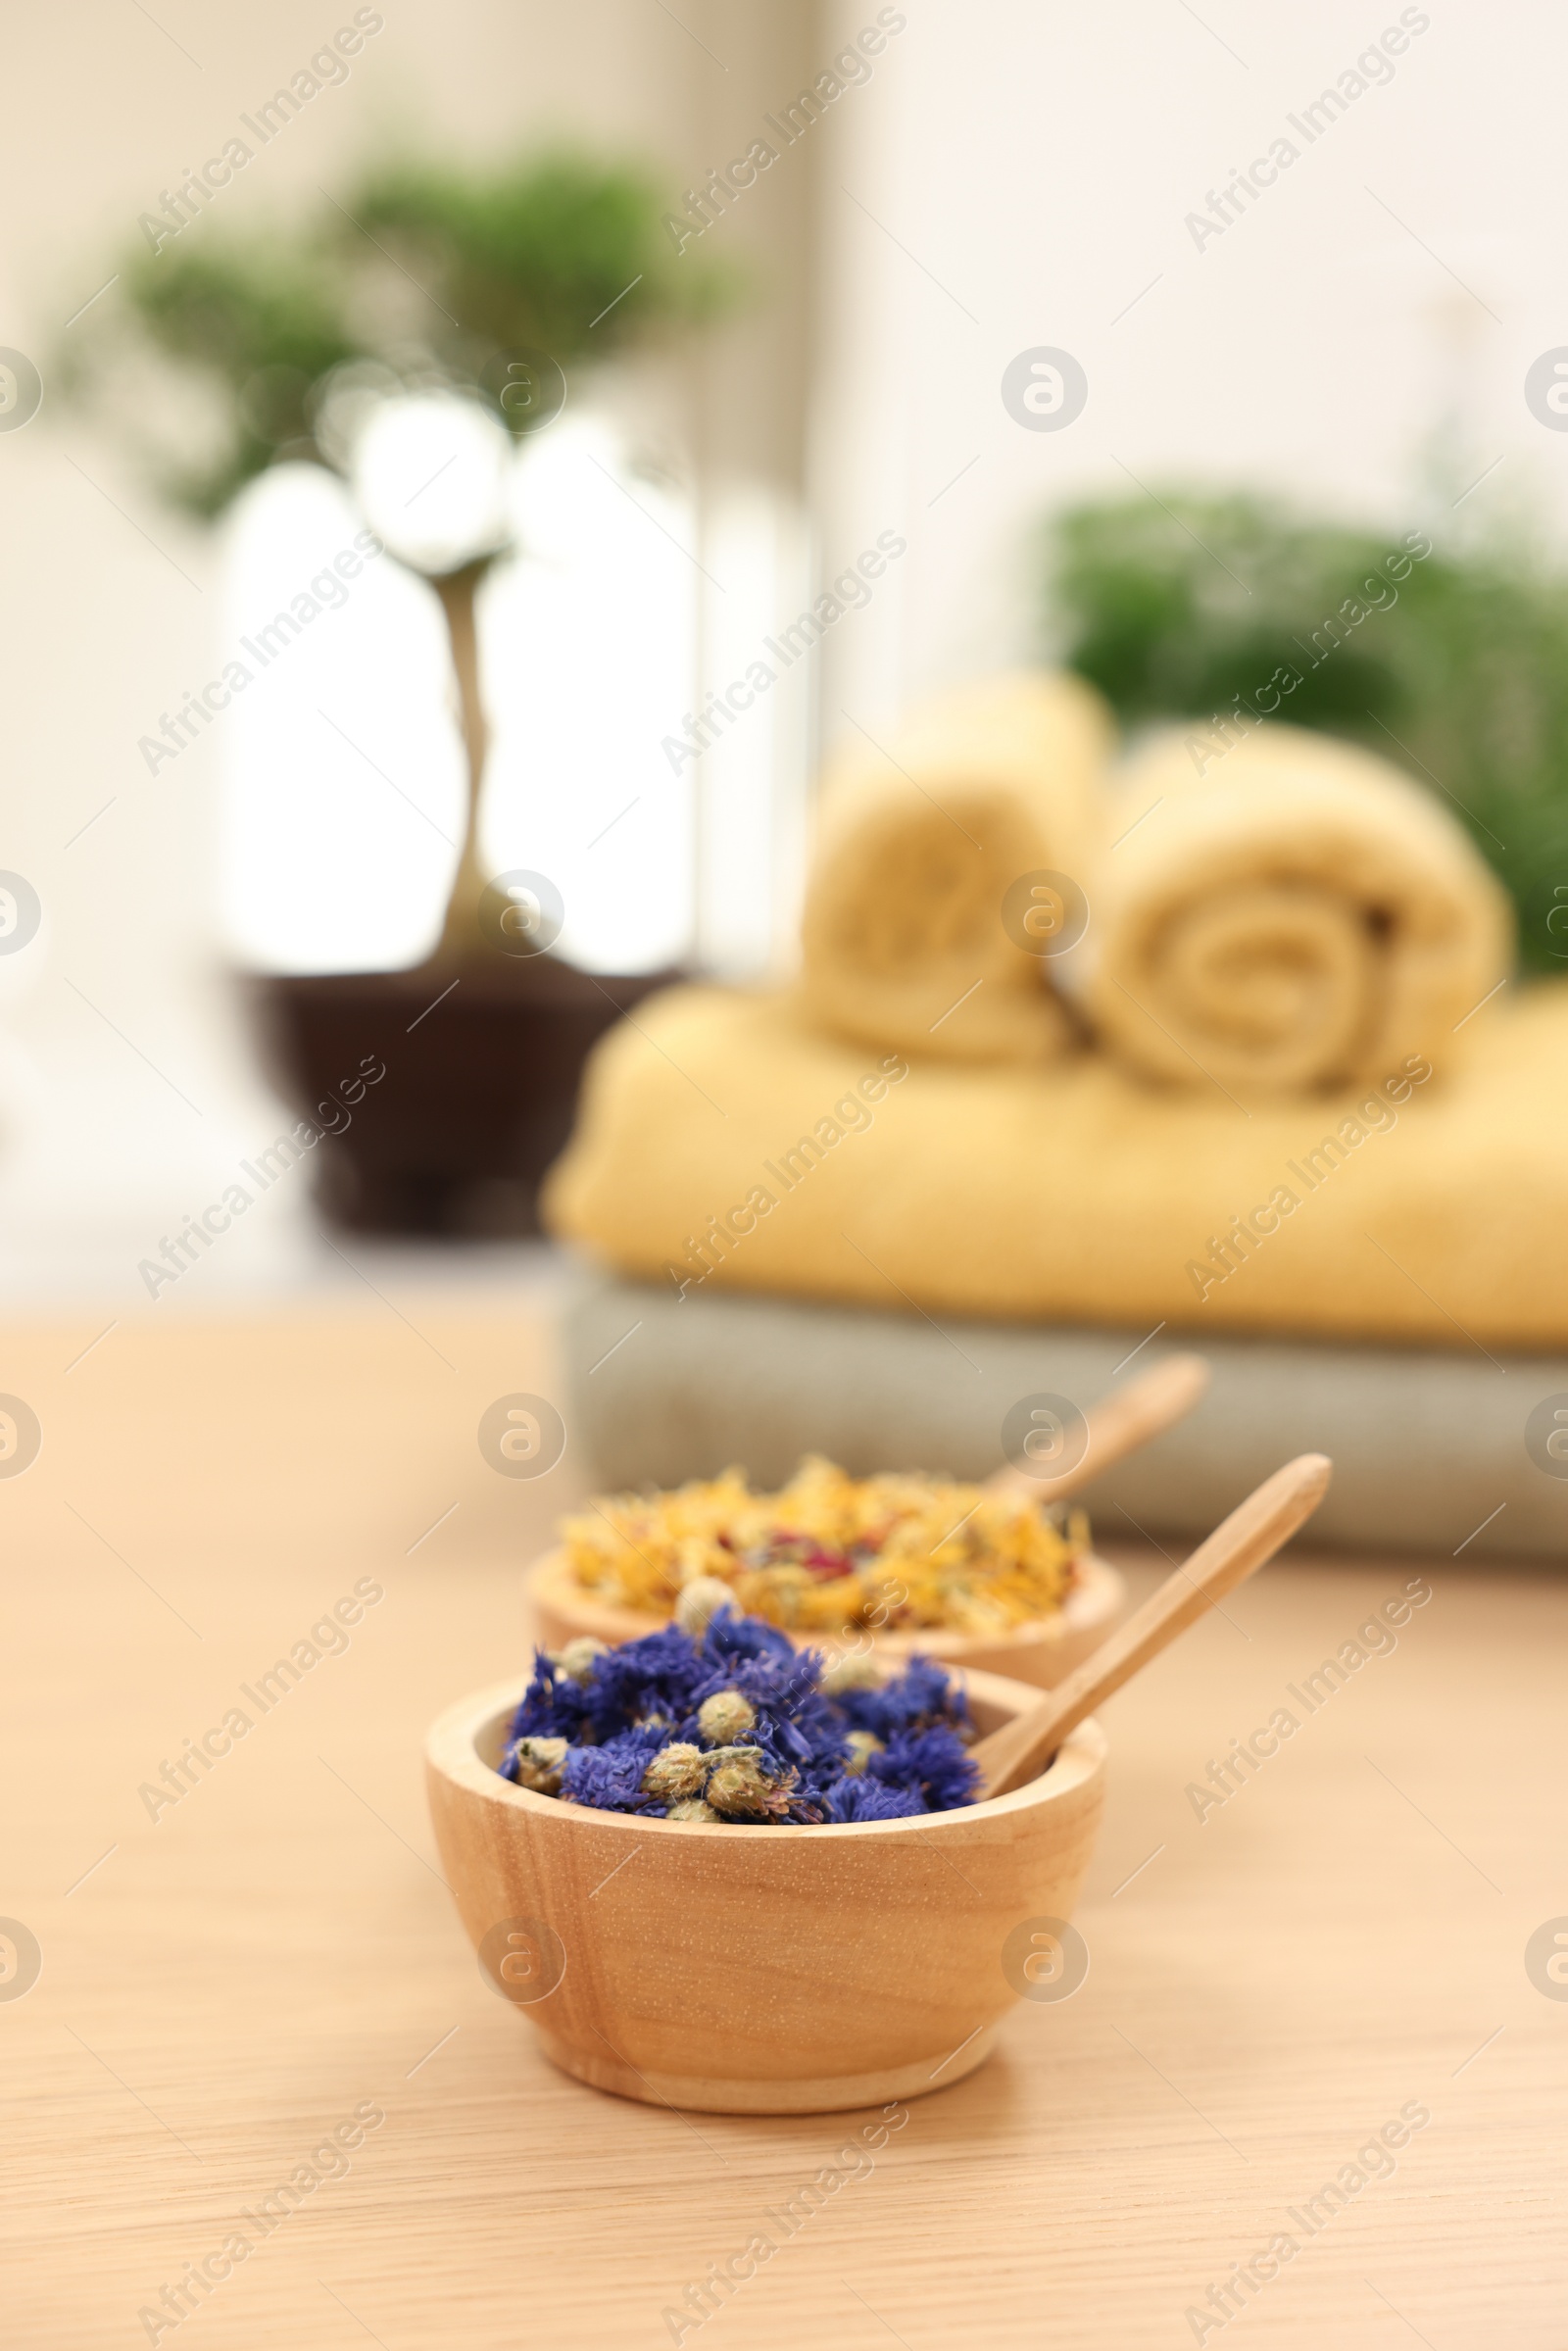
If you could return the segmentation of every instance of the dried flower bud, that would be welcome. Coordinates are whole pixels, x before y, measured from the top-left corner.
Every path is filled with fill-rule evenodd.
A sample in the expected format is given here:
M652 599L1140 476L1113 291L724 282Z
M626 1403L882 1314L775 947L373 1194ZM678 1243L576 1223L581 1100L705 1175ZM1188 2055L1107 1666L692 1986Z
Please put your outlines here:
M560 1676L578 1684L586 1684L594 1659L608 1652L608 1645L590 1635L574 1638L561 1652L552 1655L551 1661Z
M643 1792L658 1799L671 1801L701 1795L710 1760L697 1746L684 1742L673 1742L660 1749L646 1766L641 1783Z
M674 1611L676 1624L693 1639L701 1641L713 1617L723 1608L736 1606L735 1594L725 1583L714 1577L699 1577L684 1587L677 1598Z
M838 1695L852 1690L873 1689L880 1686L884 1678L882 1670L870 1652L847 1651L831 1659L822 1671L821 1688L825 1694Z
M740 1691L731 1690L713 1693L703 1702L698 1712L698 1726L703 1739L714 1745L729 1745L754 1727L757 1719L755 1707Z
M666 1817L671 1820L700 1823L717 1823L721 1817L703 1797L687 1797L668 1805Z
M873 1733L862 1730L852 1730L846 1739L850 1752L844 1764L846 1774L854 1776L863 1773L871 1754L884 1751L884 1741Z
M791 1769L782 1779L773 1780L762 1767L761 1751L754 1746L734 1749L711 1771L707 1788L708 1802L719 1813L729 1817L779 1818L787 1811L790 1790L798 1775Z
M557 1795L562 1788L564 1764L568 1742L564 1738L524 1737L517 1741L514 1753L514 1777L518 1786L546 1795Z

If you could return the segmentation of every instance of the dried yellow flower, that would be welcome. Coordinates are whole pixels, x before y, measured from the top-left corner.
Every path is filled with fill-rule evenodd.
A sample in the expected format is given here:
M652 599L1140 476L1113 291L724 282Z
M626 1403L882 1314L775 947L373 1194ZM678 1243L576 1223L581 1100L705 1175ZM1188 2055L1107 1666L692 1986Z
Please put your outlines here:
M756 1818L781 1817L787 1809L789 1792L798 1775L792 1770L781 1780L772 1780L762 1767L761 1751L754 1747L731 1748L711 1772L707 1785L707 1800L718 1812L726 1816Z
M666 1817L671 1820L700 1823L715 1823L721 1820L721 1815L702 1797L682 1798L668 1806Z
M568 1743L564 1738L524 1737L515 1743L515 1782L521 1787L548 1795L558 1795L562 1786L564 1765Z
M594 1659L608 1652L607 1644L591 1636L574 1638L561 1652L552 1655L551 1662L563 1677L580 1685L586 1684Z
M870 1652L847 1651L830 1659L821 1675L821 1690L828 1695L836 1696L853 1690L879 1688L884 1678L883 1671Z
M884 1741L873 1733L861 1730L853 1730L848 1735L847 1742L850 1752L844 1766L845 1772L852 1776L863 1773L871 1754L884 1751Z
M674 1601L674 1618L679 1627L695 1640L701 1640L715 1614L721 1609L735 1606L735 1594L726 1584L711 1576L705 1576L685 1585Z
M976 1636L1000 1634L1058 1612L1088 1549L1089 1529L1082 1512L1042 1509L1029 1494L991 1493L978 1486L906 1473L856 1480L828 1460L808 1456L790 1483L777 1494L754 1494L739 1470L666 1494L610 1497L563 1525L568 1563L581 1588L612 1604L674 1619L696 1638L724 1603L791 1631L831 1639L862 1626L877 1630L944 1629Z
M651 1759L644 1772L641 1784L643 1792L657 1799L668 1801L701 1795L711 1759L695 1745L685 1742L673 1742L660 1749Z
M698 1712L698 1725L703 1739L716 1745L730 1745L756 1725L756 1711L752 1704L740 1691L732 1690L713 1693L703 1702Z

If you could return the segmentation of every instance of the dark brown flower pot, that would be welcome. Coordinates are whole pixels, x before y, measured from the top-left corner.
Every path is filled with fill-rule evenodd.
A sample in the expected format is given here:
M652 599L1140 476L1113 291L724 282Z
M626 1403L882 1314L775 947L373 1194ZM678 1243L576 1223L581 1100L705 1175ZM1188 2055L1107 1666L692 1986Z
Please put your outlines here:
M476 961L459 972L427 966L409 971L252 978L248 983L269 1074L297 1113L335 1130L314 1158L317 1202L329 1222L351 1231L436 1236L508 1237L538 1233L537 1195L542 1177L568 1138L584 1059L594 1043L624 1011L679 975L593 976L545 955L530 958ZM364 1087L359 1073L380 1062L385 1075Z

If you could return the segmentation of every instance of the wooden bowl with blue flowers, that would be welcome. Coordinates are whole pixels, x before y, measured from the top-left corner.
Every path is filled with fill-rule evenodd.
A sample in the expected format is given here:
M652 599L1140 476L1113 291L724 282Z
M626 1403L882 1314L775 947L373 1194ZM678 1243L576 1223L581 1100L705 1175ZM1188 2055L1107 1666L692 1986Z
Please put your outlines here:
M1004 2014L1021 1998L1058 1997L1074 1986L1083 1947L1069 1924L1102 1814L1105 1740L1093 1719L1072 1733L1042 1777L1004 1797L900 1818L826 1819L809 1826L658 1817L564 1800L502 1776L513 1725L530 1679L521 1675L460 1700L434 1723L426 1746L428 1795L444 1870L489 1986L522 2012L556 2065L591 2086L656 2105L729 2113L821 2113L906 2100L951 2086L986 2061ZM969 1670L963 1677L969 1714L983 1736L1037 1702L1038 1689L1004 1676Z

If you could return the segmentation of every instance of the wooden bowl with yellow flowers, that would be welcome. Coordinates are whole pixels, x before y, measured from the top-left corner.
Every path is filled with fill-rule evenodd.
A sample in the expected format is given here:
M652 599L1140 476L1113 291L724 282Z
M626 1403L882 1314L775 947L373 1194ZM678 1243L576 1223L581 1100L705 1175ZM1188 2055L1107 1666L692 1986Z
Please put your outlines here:
M1094 1554L1083 1511L1061 1504L1044 1507L1022 1486L983 1487L903 1473L856 1481L827 1460L810 1456L779 1494L754 1494L739 1470L668 1493L608 1496L563 1522L564 1543L529 1569L526 1587L541 1643L555 1650L584 1636L617 1646L677 1619L692 1629L724 1602L781 1628L798 1646L868 1653L895 1669L916 1651L969 1671L1001 1673L1039 1688L1056 1685L1099 1645L1126 1604L1121 1576Z

